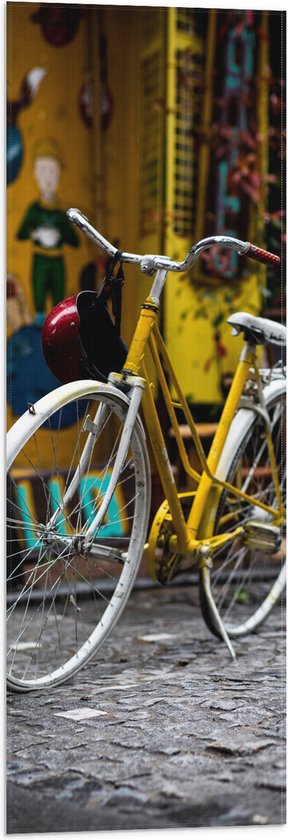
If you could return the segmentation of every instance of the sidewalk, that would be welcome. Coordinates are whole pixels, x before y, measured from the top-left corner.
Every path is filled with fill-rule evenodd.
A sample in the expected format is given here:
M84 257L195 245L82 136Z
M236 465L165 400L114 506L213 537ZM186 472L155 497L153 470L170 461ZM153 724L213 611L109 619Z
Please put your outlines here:
M235 642L236 662L232 661L224 646L207 630L200 614L197 589L192 586L135 590L120 621L100 652L97 663L90 663L70 683L46 693L9 694L7 740L8 768L8 833L28 833L124 829L172 828L272 824L285 823L285 757L284 734L285 686L284 627L281 634L281 607L276 606L268 620L257 633ZM76 720L70 716L76 710Z

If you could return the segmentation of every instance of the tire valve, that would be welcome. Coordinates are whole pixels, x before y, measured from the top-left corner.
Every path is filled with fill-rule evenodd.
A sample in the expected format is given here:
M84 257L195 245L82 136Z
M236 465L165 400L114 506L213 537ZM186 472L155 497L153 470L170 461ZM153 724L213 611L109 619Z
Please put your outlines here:
M35 406L31 403L27 403L28 410L30 414L35 415L36 415L36 413Z

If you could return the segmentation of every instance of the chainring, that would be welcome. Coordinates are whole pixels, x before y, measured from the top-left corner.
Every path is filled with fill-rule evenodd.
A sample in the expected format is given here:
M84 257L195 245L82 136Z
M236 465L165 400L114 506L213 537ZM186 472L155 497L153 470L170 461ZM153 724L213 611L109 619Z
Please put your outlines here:
M155 516L149 533L148 546L146 550L146 563L148 573L152 580L163 585L167 583L178 574L182 573L181 562L182 559L187 561L187 556L172 552L169 548L169 542L171 537L175 532L172 517L169 508L168 501L165 499L160 506ZM185 519L187 519L195 492L191 492L177 494L181 504Z

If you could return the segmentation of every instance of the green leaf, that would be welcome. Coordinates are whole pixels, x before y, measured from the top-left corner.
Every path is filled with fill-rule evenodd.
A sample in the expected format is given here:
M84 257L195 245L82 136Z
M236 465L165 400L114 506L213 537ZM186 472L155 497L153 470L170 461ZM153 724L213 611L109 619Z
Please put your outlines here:
M212 322L214 327L216 328L222 324L224 320L224 316L225 317L223 313L219 313L216 317Z
M235 597L235 601L238 603L242 603L244 604L249 602L250 600L250 596L248 591L244 589L240 589L237 593Z
M201 317L206 319L208 317L207 315L207 311L205 307L200 307L199 309L194 312L194 319L197 319Z

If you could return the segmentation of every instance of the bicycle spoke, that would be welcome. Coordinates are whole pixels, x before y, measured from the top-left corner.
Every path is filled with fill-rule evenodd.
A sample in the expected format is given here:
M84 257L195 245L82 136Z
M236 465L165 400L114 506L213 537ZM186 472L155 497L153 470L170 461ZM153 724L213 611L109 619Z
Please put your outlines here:
M90 395L83 417L77 404L75 411L76 417L72 432L65 432L65 465L60 464L63 416L62 407L57 414L56 424L50 411L45 427L46 443L44 450L37 430L21 446L21 468L10 472L8 538L8 575L9 595L7 609L8 682L12 686L42 687L64 680L79 669L84 661L99 647L123 608L135 576L146 532L147 507L144 475L147 471L147 458L139 431L134 434L104 518L99 522L90 551L83 555L82 546L91 523L98 512L107 491L119 448L126 412L121 404L114 406L114 399L104 389L104 398L99 401ZM88 404L92 407L94 423L87 424ZM30 481L29 491L20 491L23 476L26 483ZM131 538L135 547L127 563Z

